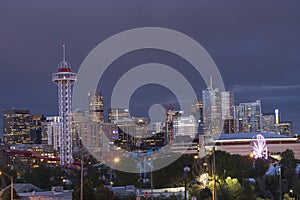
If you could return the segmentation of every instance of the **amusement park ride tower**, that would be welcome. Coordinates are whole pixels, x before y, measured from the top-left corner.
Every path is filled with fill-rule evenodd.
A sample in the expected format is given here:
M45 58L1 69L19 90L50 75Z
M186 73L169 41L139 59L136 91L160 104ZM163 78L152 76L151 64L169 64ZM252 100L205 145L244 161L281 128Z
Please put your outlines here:
M63 45L63 60L58 64L58 68L56 73L52 74L52 81L56 83L58 87L58 95L59 111L59 115L61 119L62 124L59 138L60 154L60 165L72 164L72 117L71 112L72 112L71 108L72 92L71 88L72 84L76 81L77 75L76 73L72 72L70 63L65 60L65 45Z

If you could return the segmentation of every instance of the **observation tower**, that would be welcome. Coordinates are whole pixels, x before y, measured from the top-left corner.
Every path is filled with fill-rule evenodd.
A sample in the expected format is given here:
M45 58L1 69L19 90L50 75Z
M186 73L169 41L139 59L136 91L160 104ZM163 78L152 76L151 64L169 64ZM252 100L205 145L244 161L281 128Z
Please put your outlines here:
M59 114L62 124L59 138L60 154L60 165L72 164L72 116L71 114L72 110L71 106L72 100L72 84L76 81L77 75L76 73L72 72L70 63L65 60L65 45L63 45L63 60L58 64L58 68L56 72L52 76L52 81L56 83L58 87L58 94Z

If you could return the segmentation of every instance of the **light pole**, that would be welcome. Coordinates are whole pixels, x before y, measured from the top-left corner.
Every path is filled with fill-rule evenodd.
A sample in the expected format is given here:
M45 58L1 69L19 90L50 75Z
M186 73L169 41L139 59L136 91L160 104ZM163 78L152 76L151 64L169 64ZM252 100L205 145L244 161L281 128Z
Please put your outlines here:
M150 181L151 189L151 200L155 199L154 198L153 193L153 165L151 161L147 163L150 170L150 179L151 183Z
M217 200L216 189L216 168L215 153L215 145L213 148L213 200Z
M245 188L245 182L244 179L245 181L245 176L244 172L246 171L242 170L242 174L243 180L242 179L243 183L243 191Z
M11 176L7 174L4 172L0 171L0 175L4 174L6 176L9 178L10 178L11 184L11 200L13 200L13 176Z
M82 149L81 156L81 174L80 189L80 200L83 200L83 151Z
M281 167L280 165L278 171L279 169L279 179L280 183L279 181L280 187L280 196L279 200L283 199L282 198L282 182L281 184L282 180L282 176Z
M150 176L151 180L151 199L154 200L153 191L153 175L152 166L150 170L151 170L151 178Z
M184 196L184 200L187 200L187 174L190 170L191 169L187 166L185 167L184 167L183 171L184 169L184 189L185 187Z
M296 200L295 196L296 197L294 194L292 188L289 193L289 198L292 200Z

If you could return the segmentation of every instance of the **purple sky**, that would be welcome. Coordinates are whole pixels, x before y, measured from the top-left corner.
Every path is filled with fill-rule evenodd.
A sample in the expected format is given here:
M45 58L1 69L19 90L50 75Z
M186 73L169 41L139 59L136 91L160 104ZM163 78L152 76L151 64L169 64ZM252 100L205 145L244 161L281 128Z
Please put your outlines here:
M47 115L57 115L57 89L55 84L51 82L51 74L54 73L61 58L61 47L64 42L67 46L67 60L73 65L73 71L77 71L83 60L92 49L103 40L115 34L128 29L147 26L164 27L179 31L188 35L202 44L216 63L221 73L227 89L235 91L235 103L251 101L262 99L263 112L273 112L274 108L280 108L282 119L286 121L294 121L295 131L299 133L300 129L300 26L300 2L289 0L249 0L245 1L233 0L220 1L212 0L208 1L196 0L187 1L169 0L158 0L144 1L140 0L104 1L87 1L67 0L35 1L31 0L21 1L0 1L0 64L1 68L0 79L0 108L5 109L14 107L30 109L32 113L41 113ZM126 66L151 62L157 58L158 52L149 52L145 51L122 57L112 66L116 69ZM159 57L159 61L170 65L183 62L167 54ZM199 94L200 96L203 83L199 83ZM114 72L107 76L115 77Z

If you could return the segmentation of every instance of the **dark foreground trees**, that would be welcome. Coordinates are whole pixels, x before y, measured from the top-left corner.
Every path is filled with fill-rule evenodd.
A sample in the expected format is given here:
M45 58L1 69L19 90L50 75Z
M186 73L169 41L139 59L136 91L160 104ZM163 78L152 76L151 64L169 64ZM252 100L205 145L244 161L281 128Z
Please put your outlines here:
M96 197L94 189L91 182L87 179L86 178L83 184L83 192L82 196L84 200L96 199ZM76 188L75 186L74 191L72 195L72 199L76 200L80 200L81 190L80 185L76 185Z
M97 186L96 191L93 187L92 183L87 178L84 182L83 187L83 199L86 200L92 200L90 199L97 200L114 200L114 195L113 191L106 187L102 184L98 187ZM80 198L81 188L80 190L80 185L77 185L75 189L74 187L74 191L72 195L72 199L77 200L81 199Z
M0 199L5 200L11 200L11 188L9 187L5 190L4 190L0 198ZM13 193L13 199L20 199L20 198L14 188Z

